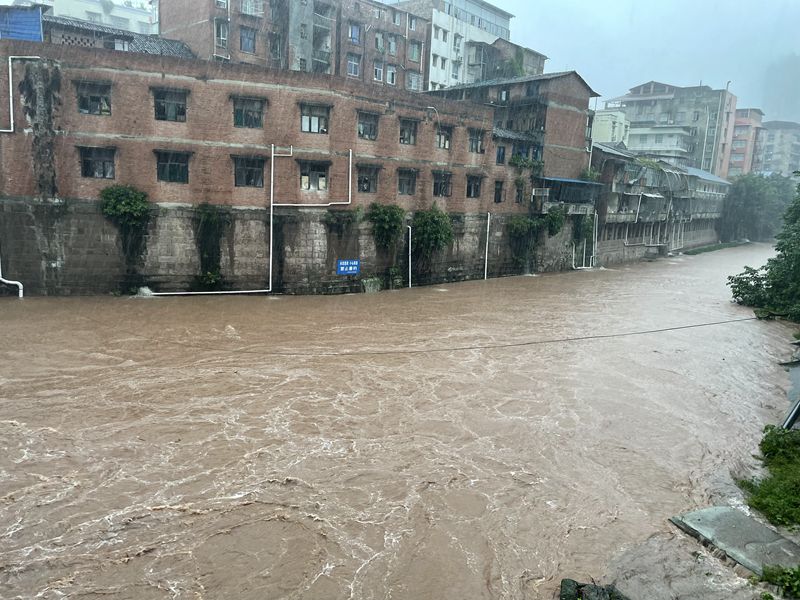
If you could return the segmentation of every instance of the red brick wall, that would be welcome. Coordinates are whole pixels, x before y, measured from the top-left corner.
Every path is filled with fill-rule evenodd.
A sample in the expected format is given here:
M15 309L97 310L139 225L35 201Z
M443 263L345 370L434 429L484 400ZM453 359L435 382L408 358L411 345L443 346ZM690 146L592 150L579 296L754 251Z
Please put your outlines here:
M432 203L432 169L452 171L452 197L438 200L447 209L454 212L521 211L526 207L514 204L512 194L502 206L493 203L494 178L506 179L506 190L512 189L515 172L494 166L495 151L491 136L492 110L333 77L237 65L18 42L1 41L0 50L7 54L43 54L61 63L61 105L56 114L57 139L54 146L59 196L92 199L109 183L130 183L147 192L153 201L198 204L204 202L245 206L267 206L269 187L269 160L265 169L265 188L234 187L232 155L253 154L268 156L271 143L284 151L293 145L295 158L276 158L275 197L276 203L310 203L347 200L348 151L354 149L354 163L382 163L377 194L354 194L354 206L365 206L372 202L397 203L408 209L428 208ZM35 196L29 161L31 135L21 132L0 137L0 155L5 171L0 187L2 196ZM110 80L112 84L112 113L109 117L79 114L74 82L78 80ZM116 179L112 181L81 177L76 146L116 147ZM175 123L154 120L152 86L188 89L187 123ZM154 149L191 151L189 184L157 182ZM232 93L268 98L263 129L234 128ZM300 193L298 158L332 160L328 193ZM329 135L300 133L300 101L333 105ZM377 141L358 139L355 114L360 109L381 114ZM397 196L397 168L419 169L415 196ZM419 119L417 146L399 144L399 116ZM451 151L435 148L436 121L455 126ZM466 199L467 172L480 172L486 175L480 199ZM469 128L485 129L486 154L468 153ZM14 71L17 80L24 74L24 66L16 63ZM19 129L27 125L19 111L16 119ZM7 121L7 106L1 105L0 120ZM435 103L438 113L425 108ZM14 106L21 107L17 94Z

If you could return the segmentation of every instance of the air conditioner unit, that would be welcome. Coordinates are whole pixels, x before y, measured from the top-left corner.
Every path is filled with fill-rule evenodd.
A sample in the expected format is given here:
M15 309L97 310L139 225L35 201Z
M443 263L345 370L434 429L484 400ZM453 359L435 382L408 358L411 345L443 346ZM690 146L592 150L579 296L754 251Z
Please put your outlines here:
M536 197L548 198L549 196L550 189L548 188L535 188L532 190L532 194L535 198Z

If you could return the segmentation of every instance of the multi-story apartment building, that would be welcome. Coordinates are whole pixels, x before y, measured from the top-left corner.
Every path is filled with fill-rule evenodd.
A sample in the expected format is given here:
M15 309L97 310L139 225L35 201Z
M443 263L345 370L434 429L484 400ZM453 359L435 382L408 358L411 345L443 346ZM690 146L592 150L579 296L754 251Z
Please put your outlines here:
M762 135L763 129L762 122L764 114L760 109L754 108L736 110L734 133L731 149L730 163L728 173L729 177L734 177L750 173L760 169L758 158L762 141Z
M715 90L708 86L679 87L652 81L633 88L624 96L609 101L605 107L623 111L631 122L629 147L637 153L668 162L677 166L699 168L723 178L727 177L734 131L736 97L727 88Z
M153 34L158 33L155 25L157 10L156 3L151 0L54 0L53 7L50 12L53 16L85 20L100 25L104 25L118 29L144 34Z
M510 40L510 23L513 15L484 0L401 0L390 4L423 16L431 21L430 51L427 72L426 89L433 90L494 79L543 73L546 56L533 50L514 44Z
M629 143L630 123L623 111L617 110L598 110L595 113L592 131L592 139L596 142L601 143L618 144L621 142L627 146Z
M575 204L589 204L599 190L594 183L580 179L588 168L591 141L592 113L589 108L590 99L598 96L576 72L572 71L469 84L428 92L428 96L469 102L492 107L493 114L491 126L496 148L495 164L500 165L516 165L522 160L533 161L537 187L551 189L549 196L551 201ZM515 182L517 199L530 196L529 183Z
M160 26L162 35L183 41L201 58L227 61L295 71L336 75L377 85L422 91L427 48L428 21L413 14L372 0L311 0L300 2L280 0L160 0Z
M800 123L785 121L769 121L763 123L761 151L757 160L760 171L766 173L777 173L788 177L800 170Z

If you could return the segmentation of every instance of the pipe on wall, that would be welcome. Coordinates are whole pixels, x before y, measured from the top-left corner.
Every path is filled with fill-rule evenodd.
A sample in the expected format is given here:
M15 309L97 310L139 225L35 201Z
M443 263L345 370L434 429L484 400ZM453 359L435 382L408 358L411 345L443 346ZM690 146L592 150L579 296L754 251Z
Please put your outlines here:
M23 285L21 282L17 281L4 279L2 273L2 260L0 256L0 283L1 283L18 287L18 297L22 299L24 294L23 291Z

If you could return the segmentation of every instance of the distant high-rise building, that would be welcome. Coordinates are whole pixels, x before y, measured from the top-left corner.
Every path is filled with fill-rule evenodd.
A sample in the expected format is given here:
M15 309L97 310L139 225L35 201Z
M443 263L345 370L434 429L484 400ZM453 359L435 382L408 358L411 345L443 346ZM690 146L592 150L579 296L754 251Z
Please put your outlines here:
M514 15L484 0L387 0L388 3L424 17L431 21L430 46L426 76L427 90L438 90L457 85L481 82L489 80L542 74L547 56L510 42L510 22Z
M708 86L679 87L652 81L633 88L626 95L609 101L606 107L623 111L631 123L629 149L638 154L665 161L676 166L700 168L722 178L727 178L734 131L734 126L737 97L727 89L715 90Z
M65 17L92 22L101 25L142 34L154 34L158 32L155 23L157 19L157 2L150 0L54 0L52 10L48 13L57 17Z
M629 142L630 122L622 110L596 110L593 123L592 136L593 141L601 143L612 144L617 144L621 142L627 146Z
M760 171L766 173L776 173L790 177L795 172L800 170L800 123L785 121L768 121L763 124L764 130L762 137L761 150L758 160Z
M751 109L736 109L734 130L728 174L731 177L747 174L759 168L757 157L758 157L761 143L761 134L763 130L762 121L764 114L760 109Z

